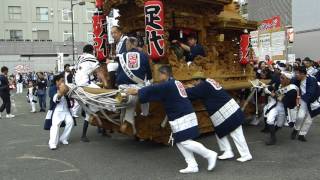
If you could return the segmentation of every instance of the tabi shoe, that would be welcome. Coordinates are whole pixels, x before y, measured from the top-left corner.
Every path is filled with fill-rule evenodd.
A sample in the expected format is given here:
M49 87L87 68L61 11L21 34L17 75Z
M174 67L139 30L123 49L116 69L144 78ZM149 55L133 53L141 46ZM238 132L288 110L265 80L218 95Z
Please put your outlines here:
M299 141L306 142L307 141L304 135L299 135L298 138Z
M15 116L16 115L8 114L7 113L6 118L14 118Z
M215 168L217 159L217 155L218 156L216 152L213 151L212 150L207 158L208 162L208 166L207 170L210 171L211 171Z
M57 148L57 146L52 146L54 145L50 146L49 144L49 149L52 150L56 150Z
M251 155L248 155L241 157L236 160L239 162L244 162L252 160L252 156Z
M85 136L86 137L81 137L81 142L90 142L90 140Z
M60 139L60 142L64 145L68 145L70 143L66 140L61 141Z
M180 173L185 174L191 173L195 173L199 172L199 168L197 167L192 167L188 166L187 168L179 170Z
M218 157L219 160L223 160L230 159L234 157L234 153L231 151L225 151L222 155L218 156Z
M297 135L298 135L298 131L294 129L291 134L291 138L292 140L296 139Z

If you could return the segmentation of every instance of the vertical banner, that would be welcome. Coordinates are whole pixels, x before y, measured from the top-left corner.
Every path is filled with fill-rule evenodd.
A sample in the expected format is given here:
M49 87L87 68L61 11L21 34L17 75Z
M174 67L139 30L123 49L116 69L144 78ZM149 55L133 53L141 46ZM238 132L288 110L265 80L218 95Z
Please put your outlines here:
M106 17L104 13L97 11L93 16L93 37L95 53L96 58L101 62L106 60L108 54L107 47L107 40L108 40L107 36L106 21Z
M164 9L162 1L158 0L152 0L150 1L146 1L144 6L145 20L146 42L147 47L148 49L148 53L153 60L156 61L163 57L165 53L165 48L164 50L165 45L164 38Z
M249 52L249 45L250 35L248 34L242 34L240 37L240 64L245 65L247 65L249 62L248 56Z

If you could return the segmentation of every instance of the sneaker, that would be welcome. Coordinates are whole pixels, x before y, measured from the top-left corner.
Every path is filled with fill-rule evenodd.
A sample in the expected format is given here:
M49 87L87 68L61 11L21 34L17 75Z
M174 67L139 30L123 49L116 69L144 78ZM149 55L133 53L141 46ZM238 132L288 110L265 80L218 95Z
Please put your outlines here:
M299 135L298 138L298 140L303 142L307 142L307 141L304 135Z
M207 159L208 161L208 166L207 170L210 171L211 171L215 168L216 164L217 157L217 153L213 151L211 151L210 154Z
M90 142L90 140L86 137L81 137L81 142Z
M195 173L199 172L199 168L197 167L190 167L188 166L187 168L179 170L180 173L184 174Z
M62 140L64 141L59 141L64 145L68 145L69 144L67 140Z
M230 159L234 157L234 153L231 151L225 151L222 155L218 156L218 159L223 160Z
M14 118L15 116L16 115L8 114L7 113L6 118Z
M252 156L250 155L246 155L248 156L244 156L237 159L237 161L242 162L244 162L252 160Z
M54 145L50 146L49 144L49 149L52 150L56 150L57 148L57 146L52 146Z

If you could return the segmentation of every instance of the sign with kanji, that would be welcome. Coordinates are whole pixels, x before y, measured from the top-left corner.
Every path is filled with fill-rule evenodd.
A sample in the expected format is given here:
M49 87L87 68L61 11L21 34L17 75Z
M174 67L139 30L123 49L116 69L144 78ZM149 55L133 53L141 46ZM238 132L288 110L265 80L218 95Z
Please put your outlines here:
M93 35L95 54L96 58L100 61L105 61L108 53L107 46L108 41L107 40L107 35L106 20L106 16L102 13L98 12L94 14L93 19Z
M162 1L158 0L152 0L154 1L149 1L145 2L144 10L145 14L145 22L146 40L146 44L148 49L148 53L153 60L158 60L162 57L164 56L165 52L164 45L165 47L164 40L164 12L163 5Z

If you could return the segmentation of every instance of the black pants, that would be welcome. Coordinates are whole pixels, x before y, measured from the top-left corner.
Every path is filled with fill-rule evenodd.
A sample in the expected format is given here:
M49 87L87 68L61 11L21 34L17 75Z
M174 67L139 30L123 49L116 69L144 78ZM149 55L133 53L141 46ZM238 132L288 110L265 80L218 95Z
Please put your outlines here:
M0 94L0 96L2 99L3 103L0 108L0 110L1 114L4 110L5 108L8 115L9 114L11 113L11 105L10 94Z

